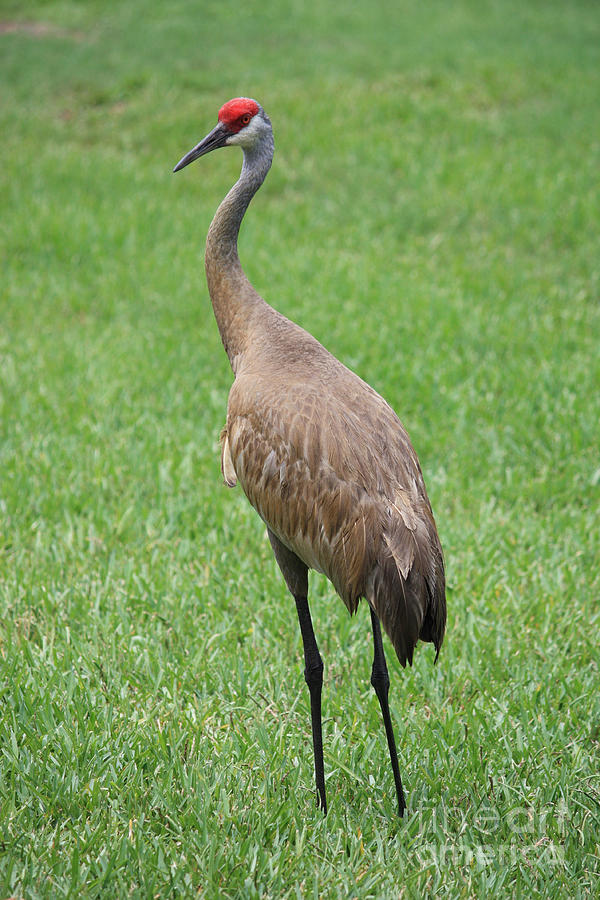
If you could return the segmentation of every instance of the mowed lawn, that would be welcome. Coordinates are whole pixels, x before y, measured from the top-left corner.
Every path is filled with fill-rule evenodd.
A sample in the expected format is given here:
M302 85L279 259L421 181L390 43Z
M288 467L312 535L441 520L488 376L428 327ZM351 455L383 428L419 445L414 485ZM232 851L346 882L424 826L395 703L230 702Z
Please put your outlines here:
M523 0L374 3L262 2L2 2L0 28L0 897L412 898L597 897L600 874L600 197L600 17L596 3ZM430 644L418 647L413 669L401 669L386 638L392 710L409 810L400 822L378 703L369 683L372 648L366 605L352 621L328 581L311 576L312 615L325 664L324 729L329 814L325 820L315 805L309 708L295 608L274 562L262 525L242 494L222 486L217 442L232 378L206 293L202 248L212 213L240 170L239 151L221 151L173 177L171 167L214 125L220 104L235 95L255 96L272 116L276 142L275 166L244 222L239 251L251 281L269 302L305 327L389 400L406 424L420 457L447 559L448 633L436 667Z

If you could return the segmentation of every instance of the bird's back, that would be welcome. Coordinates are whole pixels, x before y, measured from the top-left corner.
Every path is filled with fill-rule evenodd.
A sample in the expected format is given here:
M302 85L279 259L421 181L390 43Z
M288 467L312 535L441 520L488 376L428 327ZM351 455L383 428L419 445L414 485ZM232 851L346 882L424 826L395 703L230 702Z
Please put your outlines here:
M230 393L223 455L224 471L233 469L249 500L274 534L308 566L326 574L353 614L361 597L366 597L379 616L402 664L411 661L417 639L432 641L438 651L443 638L446 616L444 570L442 552L418 459L403 426L390 406L368 385L337 360L309 334L267 306L264 322L256 321Z

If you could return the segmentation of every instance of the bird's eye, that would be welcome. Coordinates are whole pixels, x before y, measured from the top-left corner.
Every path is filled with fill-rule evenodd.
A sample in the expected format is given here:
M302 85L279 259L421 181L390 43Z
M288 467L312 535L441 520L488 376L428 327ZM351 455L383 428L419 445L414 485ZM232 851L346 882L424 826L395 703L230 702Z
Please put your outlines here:
M249 123L251 119L251 115L248 113L241 115L240 120L241 124L245 126L245 125L250 124Z

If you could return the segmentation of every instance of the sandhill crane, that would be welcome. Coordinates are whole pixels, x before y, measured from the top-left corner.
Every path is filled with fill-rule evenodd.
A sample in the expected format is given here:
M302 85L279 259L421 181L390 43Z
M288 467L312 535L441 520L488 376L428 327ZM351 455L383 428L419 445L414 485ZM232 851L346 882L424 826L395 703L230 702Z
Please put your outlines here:
M402 665L411 664L417 639L434 643L437 660L446 624L445 581L442 551L418 458L398 417L382 397L334 357L315 338L268 305L253 288L240 265L237 244L240 225L250 201L263 182L272 164L274 145L271 121L256 100L236 97L220 108L217 126L174 166L175 173L196 159L220 147L237 146L243 149L243 164L240 177L219 206L208 232L205 259L208 286L216 320L235 378L228 397L226 425L221 434L221 463L225 483L232 488L237 481L266 525L271 546L286 583L295 600L303 644L306 682L309 687L317 801L325 814L327 810L324 770L321 713L323 664L316 641L308 604L308 568L326 574L352 615L363 597L369 603L374 644L371 680L381 707L393 771L400 817L406 808L388 702L389 680L380 627L381 620Z

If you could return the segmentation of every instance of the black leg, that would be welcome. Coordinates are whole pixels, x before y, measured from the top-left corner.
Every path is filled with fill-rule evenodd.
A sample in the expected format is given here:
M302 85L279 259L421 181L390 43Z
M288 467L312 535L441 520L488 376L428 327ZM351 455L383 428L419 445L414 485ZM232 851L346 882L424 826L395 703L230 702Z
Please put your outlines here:
M321 694L323 679L323 664L316 641L306 596L295 596L304 649L305 668L304 673L310 694L312 728L317 796L318 804L326 815L327 810L324 771L321 712Z
M285 579L288 588L294 597L296 604L303 642L305 665L304 676L310 691L311 715L317 796L318 804L325 814L327 810L324 771L321 713L321 694L323 678L323 665L314 634L307 597L308 589L308 567L292 551L281 542L271 530L267 529L269 538L278 564Z
M390 682L384 653L379 620L375 612L371 608L371 615L374 643L374 655L371 679L371 683L375 690L381 706L397 794L399 816L403 817L406 805L399 769L395 740L391 720L388 701L388 695Z

